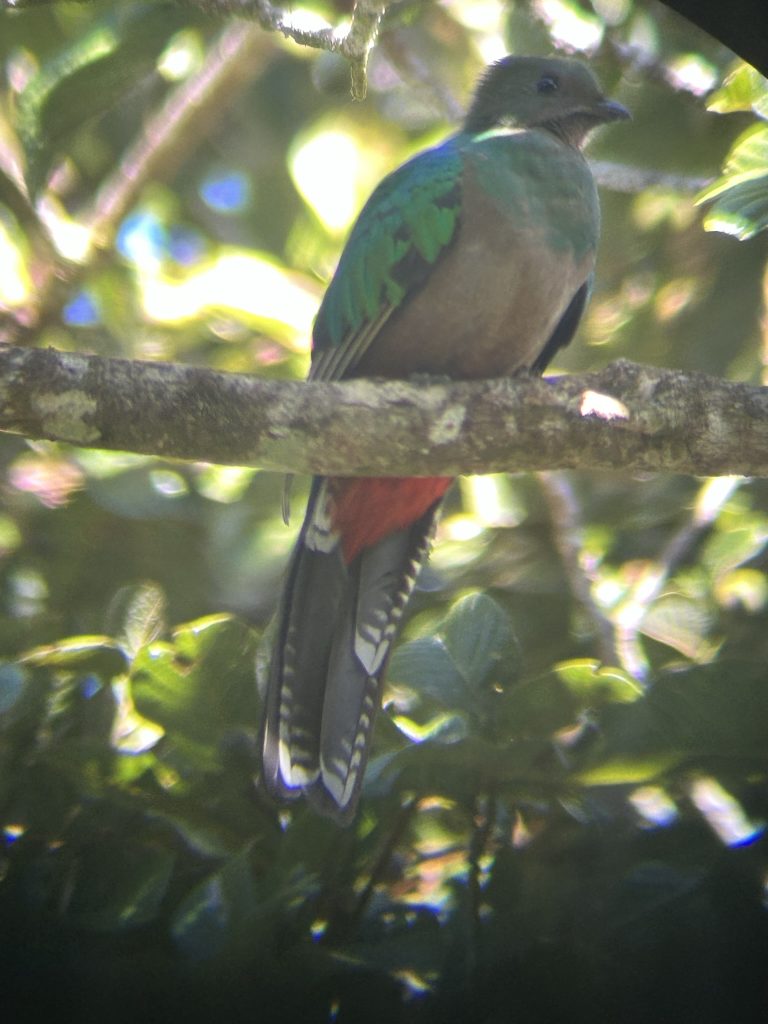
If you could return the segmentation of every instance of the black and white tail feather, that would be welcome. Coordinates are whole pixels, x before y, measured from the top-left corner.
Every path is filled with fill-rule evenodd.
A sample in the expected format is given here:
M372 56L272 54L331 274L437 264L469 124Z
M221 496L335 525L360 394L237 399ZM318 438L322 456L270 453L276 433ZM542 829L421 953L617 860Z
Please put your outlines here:
M352 820L358 803L375 717L380 703L382 676L405 607L430 546L439 501L408 528L392 533L344 564L340 538L331 525L329 492L324 477L314 479L305 520L290 563L280 605L268 673L267 702L262 741L263 782L270 793L281 800L305 796L316 809L344 825Z

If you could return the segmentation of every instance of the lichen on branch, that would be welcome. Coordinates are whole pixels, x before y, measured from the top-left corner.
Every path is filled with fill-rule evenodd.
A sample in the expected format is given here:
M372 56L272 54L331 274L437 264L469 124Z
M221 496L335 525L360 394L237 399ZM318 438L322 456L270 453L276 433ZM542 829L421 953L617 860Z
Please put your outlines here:
M277 381L180 365L123 360L38 349L0 347L0 430L88 447L129 451L181 459L295 472L349 475L442 475L565 468L659 471L711 475L768 476L768 389L691 373L659 369L621 361L595 373L544 379L525 377L490 381L420 384L396 381L357 380L335 383Z

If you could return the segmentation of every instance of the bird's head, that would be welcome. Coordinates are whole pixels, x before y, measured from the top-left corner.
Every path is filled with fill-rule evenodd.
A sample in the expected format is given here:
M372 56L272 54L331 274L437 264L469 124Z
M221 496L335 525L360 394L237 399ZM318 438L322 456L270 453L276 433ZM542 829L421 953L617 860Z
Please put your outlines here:
M606 98L592 72L583 64L572 59L508 56L489 66L479 83L465 121L464 130L473 134L499 127L547 129L571 145L580 147L590 131L601 124L630 117L629 111L619 103Z

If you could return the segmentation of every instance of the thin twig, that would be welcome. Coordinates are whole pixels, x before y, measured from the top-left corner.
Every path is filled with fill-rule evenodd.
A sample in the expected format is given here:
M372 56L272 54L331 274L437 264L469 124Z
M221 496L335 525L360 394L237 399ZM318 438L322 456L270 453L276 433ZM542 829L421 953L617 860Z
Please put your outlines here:
M388 870L394 854L412 817L418 806L419 798L414 796L404 802L398 812L391 827L387 833L372 867L368 878L357 900L349 923L351 927L358 926L377 887Z
M470 930L470 939L467 960L468 988L474 994L480 990L480 968L484 961L482 946L482 934L481 923L482 913L481 860L486 850L495 825L497 810L497 798L495 792L490 792L484 796L476 796L474 802L472 826L468 851L468 883Z
M584 569L581 556L583 544L583 532L579 504L567 473L554 471L539 474L538 478L547 501L552 522L554 539L572 592L584 609L593 625L599 657L605 665L620 665L614 640L613 627L593 599L590 580Z
M598 185L615 192L635 194L651 188L656 188L688 195L694 195L711 183L712 178L671 173L652 168L643 168L605 161L590 161L590 167Z
M460 122L466 112L464 106L426 62L415 51L412 45L406 41L407 37L401 30L388 32L382 40L380 46L389 61L405 81L416 86L431 97L438 112L449 122Z

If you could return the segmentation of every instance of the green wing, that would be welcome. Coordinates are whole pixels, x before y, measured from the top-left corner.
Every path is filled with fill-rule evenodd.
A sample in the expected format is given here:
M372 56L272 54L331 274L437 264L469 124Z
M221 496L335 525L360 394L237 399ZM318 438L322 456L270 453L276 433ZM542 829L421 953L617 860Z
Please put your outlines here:
M408 300L408 296L424 284L437 260L456 234L461 202L461 155L458 140L455 136L438 147L420 154L384 179L370 197L353 228L316 318L313 336L313 359L310 380L333 380L346 376L371 344L391 313Z

